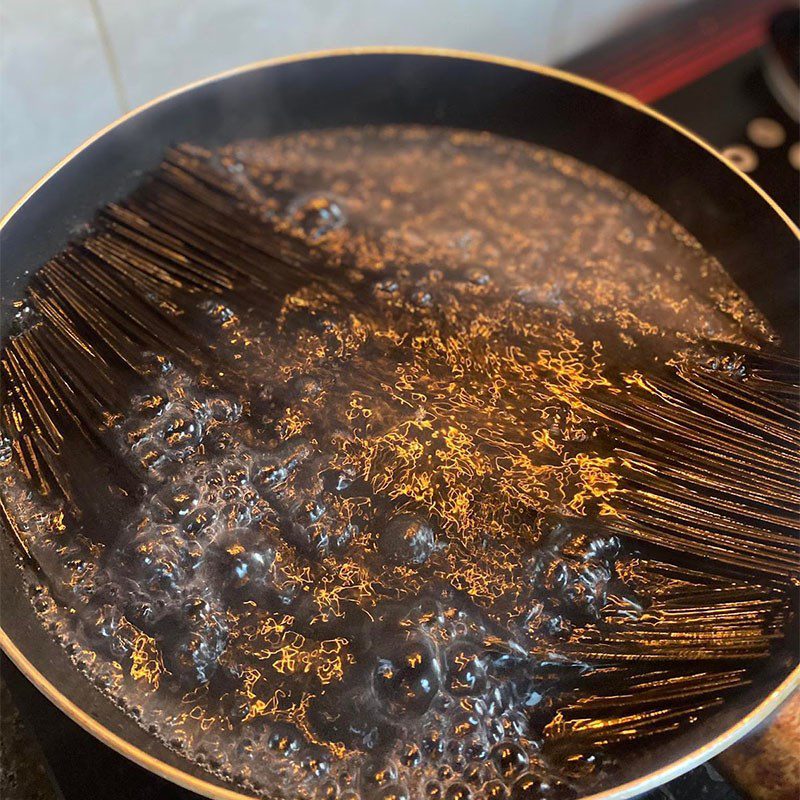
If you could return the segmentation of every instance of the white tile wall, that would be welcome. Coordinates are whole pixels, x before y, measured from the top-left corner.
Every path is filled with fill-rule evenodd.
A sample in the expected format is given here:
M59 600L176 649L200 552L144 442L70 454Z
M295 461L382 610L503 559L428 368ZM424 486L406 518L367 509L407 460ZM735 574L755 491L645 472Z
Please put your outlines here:
M101 127L116 118L120 112L89 0L0 0L0 212L4 212L27 188L62 157Z
M361 45L413 44L482 50L539 60L547 58L549 37L559 0L503 0L499 3L488 0L352 0L348 2L267 0L194 0L190 3L159 0L99 0L119 61L123 79L135 105L163 90L165 81L178 85L243 63L301 51Z
M128 109L176 86L247 62L300 51L371 44L428 45L489 52L548 63L565 57L641 15L681 0L338 0L0 0L0 212L4 211L51 166L93 132Z

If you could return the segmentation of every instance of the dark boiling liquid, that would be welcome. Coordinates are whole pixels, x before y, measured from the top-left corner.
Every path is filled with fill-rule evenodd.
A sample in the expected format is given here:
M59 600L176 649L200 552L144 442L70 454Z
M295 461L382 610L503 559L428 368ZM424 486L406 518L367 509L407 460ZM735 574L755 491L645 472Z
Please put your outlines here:
M582 792L615 765L602 753L549 749L547 728L584 665L570 661L564 648L575 628L600 622L611 596L635 618L649 602L630 579L633 556L597 522L613 511L618 467L581 404L584 394L656 368L677 351L705 338L747 343L768 336L766 326L712 258L647 200L588 167L548 151L486 135L408 127L337 131L231 145L217 155L217 167L237 183L244 204L330 255L325 283L310 281L257 305L240 296L199 298L215 364L195 373L153 354L153 373L114 429L119 457L139 475L140 487L122 515L105 514L103 531L73 531L58 507L29 496L22 477L6 467L6 490L35 539L47 582L36 588L36 606L88 675L161 739L251 791L287 798L567 798Z

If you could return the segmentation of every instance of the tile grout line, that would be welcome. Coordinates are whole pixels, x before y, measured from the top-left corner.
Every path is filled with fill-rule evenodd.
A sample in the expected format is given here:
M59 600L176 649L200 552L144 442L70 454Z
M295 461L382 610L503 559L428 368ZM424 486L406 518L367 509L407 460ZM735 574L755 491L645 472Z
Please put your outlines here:
M130 106L122 78L119 64L102 11L99 4L99 0L88 0L96 26L110 74L121 113L126 113L130 110Z

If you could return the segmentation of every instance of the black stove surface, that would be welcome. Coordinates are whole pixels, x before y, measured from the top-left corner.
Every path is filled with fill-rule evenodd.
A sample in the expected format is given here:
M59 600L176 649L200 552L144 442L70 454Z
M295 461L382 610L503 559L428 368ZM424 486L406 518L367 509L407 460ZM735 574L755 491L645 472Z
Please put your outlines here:
M798 188L800 157L798 122L787 111L797 114L800 97L796 73L785 72L795 94L787 100L777 90L770 65L777 60L795 58L800 16L796 6L787 9L785 0L702 0L612 40L565 63L564 68L619 89L652 106L704 138L760 185L796 223L800 218L800 192Z
M783 53L797 44L769 41L769 23L783 4L774 0L702 0L636 28L562 65L564 68L626 91L694 130L750 174L784 209L793 220L800 218L798 126L776 98L763 72L765 55L774 50ZM4 682L14 701L3 691L3 772L0 793L6 800L38 798L42 800L82 800L90 798L129 800L190 800L196 796L150 774L104 746L55 709L3 655L1 667ZM742 796L710 765L704 765L646 795L644 800L742 800Z

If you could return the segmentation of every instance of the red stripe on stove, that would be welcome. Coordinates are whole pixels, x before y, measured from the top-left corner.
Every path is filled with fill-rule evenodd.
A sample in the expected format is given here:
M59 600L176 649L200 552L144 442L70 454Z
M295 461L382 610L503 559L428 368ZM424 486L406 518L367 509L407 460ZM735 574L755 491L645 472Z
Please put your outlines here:
M767 37L766 26L758 25L739 31L733 36L720 41L702 44L687 52L683 52L663 62L655 64L626 81L618 81L613 85L645 102L653 102L729 63L737 57L763 44Z
M626 83L639 73L663 62L665 55L676 54L675 43L677 39L683 53L689 52L699 43L708 47L712 42L737 35L741 30L760 24L766 27L770 14L782 6L782 0L764 0L754 4L749 0L734 5L746 5L746 13L738 14L739 8L726 6L725 16L721 19L719 9L712 9L701 15L701 23L696 18L651 39L638 49L630 50L620 58L618 54L607 69L596 68L591 71L594 78L614 86ZM716 25L712 33L703 32L702 25Z

